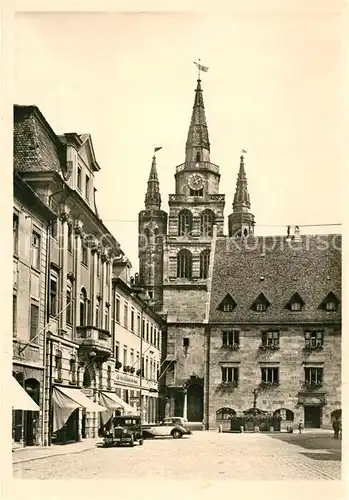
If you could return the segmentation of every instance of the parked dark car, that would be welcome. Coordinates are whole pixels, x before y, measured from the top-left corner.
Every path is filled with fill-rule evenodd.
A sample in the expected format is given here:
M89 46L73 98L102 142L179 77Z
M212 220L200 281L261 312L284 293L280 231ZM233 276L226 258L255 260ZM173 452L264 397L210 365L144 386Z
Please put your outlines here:
M111 428L106 434L104 438L104 446L119 446L123 444L127 444L132 447L133 447L136 442L143 446L143 438L142 433L141 420L139 416L119 416L113 418Z

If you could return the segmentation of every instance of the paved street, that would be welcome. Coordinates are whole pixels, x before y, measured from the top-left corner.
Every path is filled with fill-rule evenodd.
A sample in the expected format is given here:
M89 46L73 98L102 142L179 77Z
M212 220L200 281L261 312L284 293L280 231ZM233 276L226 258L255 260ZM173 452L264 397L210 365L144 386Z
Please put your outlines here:
M238 480L280 480L318 479L329 480L340 479L341 463L336 455L327 450L327 444L332 438L331 434L324 436L318 434L320 448L316 448L316 435L312 439L312 448L305 449L297 435L287 437L293 444L286 442L271 435L247 433L243 434L230 434L214 432L197 432L190 436L179 440L165 439L146 440L143 445L132 448L102 448L98 447L70 455L57 456L13 464L14 478L33 479L149 479L169 480L174 479L189 479L197 481Z

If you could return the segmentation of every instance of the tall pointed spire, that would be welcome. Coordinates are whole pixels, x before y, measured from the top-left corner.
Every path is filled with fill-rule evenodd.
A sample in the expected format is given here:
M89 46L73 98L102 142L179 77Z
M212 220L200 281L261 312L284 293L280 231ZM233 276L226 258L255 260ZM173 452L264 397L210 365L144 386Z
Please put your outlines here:
M240 211L247 211L251 208L250 197L248 191L247 184L247 180L244 165L244 157L245 156L241 155L240 160L240 166L236 185L236 189L234 197L233 206L233 212Z
M149 176L147 190L145 198L145 208L149 210L155 210L160 209L161 205L161 196L159 188L159 183L157 171L156 166L156 156L154 155L152 159L152 163Z
M228 217L228 231L230 237L246 237L254 234L254 224L255 226L254 216L250 211L251 204L247 186L247 181L244 163L244 156L241 154L240 160L240 164L233 204L233 212Z
M201 86L201 80L197 79L197 86L195 92L195 96L191 119L186 144L186 163L199 163L203 161L210 161L209 155L210 153L210 146L205 111L203 96L203 92Z

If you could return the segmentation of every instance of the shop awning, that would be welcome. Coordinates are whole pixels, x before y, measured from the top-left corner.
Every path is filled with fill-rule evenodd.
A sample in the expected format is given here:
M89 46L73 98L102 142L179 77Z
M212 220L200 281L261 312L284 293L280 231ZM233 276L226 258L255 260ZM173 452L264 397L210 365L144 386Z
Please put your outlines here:
M53 425L53 430L54 432L62 428L65 423L73 411L77 408L84 408L89 411L94 412L102 412L106 411L106 408L97 404L87 397L83 392L76 388L71 388L56 386L53 389L52 399L54 412Z
M25 390L12 375L11 392L12 404L12 408L15 410L38 411L40 410L39 406L35 402Z
M116 410L117 409L124 409L125 414L132 415L138 415L138 410L127 403L114 393L108 392L100 392L100 403L110 409Z

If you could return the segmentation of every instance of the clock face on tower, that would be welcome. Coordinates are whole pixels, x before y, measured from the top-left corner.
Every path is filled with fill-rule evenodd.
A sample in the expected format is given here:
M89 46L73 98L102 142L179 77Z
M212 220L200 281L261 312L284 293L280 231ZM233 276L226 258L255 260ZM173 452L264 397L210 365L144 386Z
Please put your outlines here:
M199 174L195 173L191 175L190 176L188 180L188 185L190 189L195 190L199 190L203 188L203 183L204 185L203 179Z

